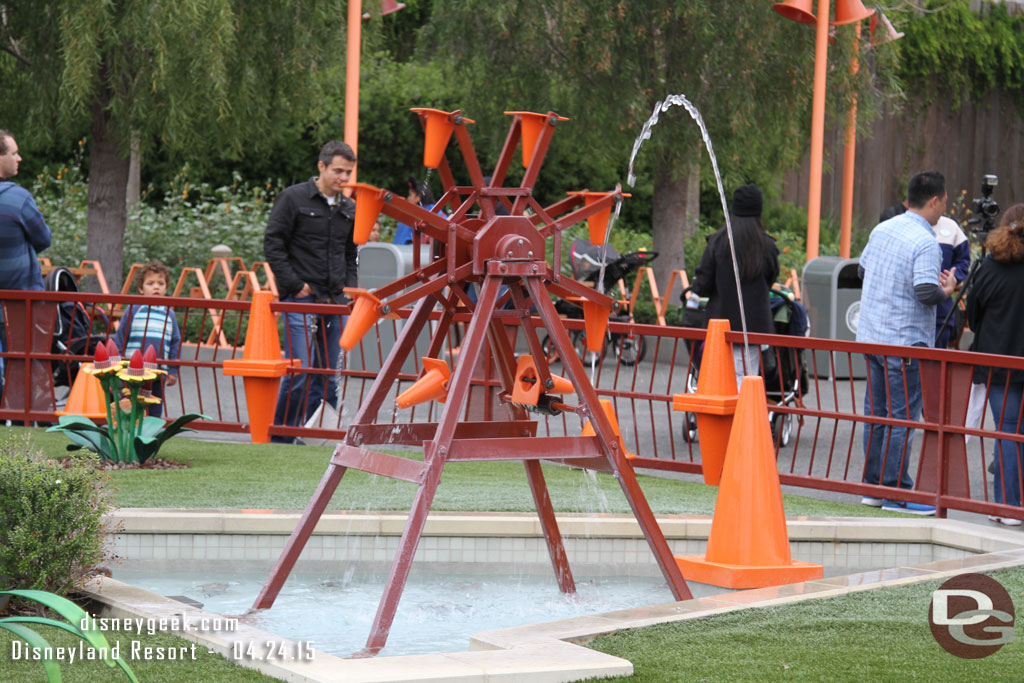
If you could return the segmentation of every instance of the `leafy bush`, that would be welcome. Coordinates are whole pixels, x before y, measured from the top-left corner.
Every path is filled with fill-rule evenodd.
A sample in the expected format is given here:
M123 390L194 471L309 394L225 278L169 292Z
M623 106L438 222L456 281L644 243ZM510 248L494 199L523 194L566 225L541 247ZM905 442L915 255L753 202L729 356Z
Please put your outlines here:
M107 476L87 458L77 458L67 467L48 459L25 438L21 439L10 438L0 442L0 585L6 588L40 590L63 594L80 582L86 573L104 558L102 516L110 507L104 488Z
M237 173L231 186L212 187L209 183L193 182L187 164L165 188L148 187L130 215L125 237L124 269L126 273L131 265L157 259L169 266L175 274L172 289L181 267L203 267L211 257L210 249L217 244L226 244L249 265L263 259L263 236L272 203L279 189L272 181L257 185L243 183ZM55 265L76 265L86 256L88 182L82 173L80 156L63 165L48 167L33 179L30 189L53 232L53 244L42 255L50 258Z

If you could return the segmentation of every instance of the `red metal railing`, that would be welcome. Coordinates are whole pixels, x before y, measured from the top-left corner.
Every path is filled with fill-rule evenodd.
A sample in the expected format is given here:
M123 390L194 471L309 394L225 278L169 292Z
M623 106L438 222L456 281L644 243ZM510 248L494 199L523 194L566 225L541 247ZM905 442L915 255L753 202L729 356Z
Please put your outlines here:
M797 382L788 401L780 402L780 388L767 380L781 483L806 488L934 504L942 515L949 509L1021 518L1023 508L998 504L993 491L993 475L988 470L996 436L1008 442L1024 443L1024 436L996 431L987 396L995 385L986 372L983 421L977 429L965 424L972 375L976 366L1024 370L1024 359L945 350L860 344L856 342L751 334L749 343L770 346L777 364L786 354L803 353L809 375L806 387ZM225 376L221 370L224 359L241 358L249 307L247 302L169 297L151 298L110 294L2 291L9 351L1 354L7 366L0 420L52 422L57 402L66 389L53 386L54 369L91 358L85 353L57 352L51 343L61 303L69 307L72 320L84 318L96 339L113 336L113 322L92 307L97 303L107 310L133 303L158 303L174 307L184 334L181 359L168 361L179 368L180 383L166 390L165 416L198 411L211 417L194 425L201 430L241 433L248 431L245 395L240 378ZM687 347L703 340L704 330L612 322L608 328L613 335L640 334L647 340L646 359L631 366L619 361L609 345L601 362L585 363L600 397L612 399L627 449L639 455L633 466L692 473L700 473L700 446L688 437L687 414L672 411L671 394L684 392L694 365ZM272 426L271 434L338 440L367 392L404 321L384 319L347 357L345 370L298 368L288 371L317 376L339 372L337 414L324 413L310 426ZM866 384L861 366L865 353L920 362L923 414L917 422L864 415ZM900 458L908 458L914 489L898 490L864 482L863 433L873 425L909 426L915 433L911 448L902 448ZM502 388L488 357L478 364L464 415L465 420L491 419L502 412ZM429 403L399 412L391 401L380 408L377 424L436 420L438 407ZM579 435L583 421L573 413L537 416L540 435ZM347 307L274 302L273 313L348 313ZM404 368L394 389L394 397L419 374L419 357ZM447 341L448 362L457 361L460 338ZM507 319L507 329L514 344L518 337L519 319ZM583 330L582 320L565 319L567 330ZM782 428L788 417L793 428L786 444ZM739 344L741 335L731 332L726 339Z

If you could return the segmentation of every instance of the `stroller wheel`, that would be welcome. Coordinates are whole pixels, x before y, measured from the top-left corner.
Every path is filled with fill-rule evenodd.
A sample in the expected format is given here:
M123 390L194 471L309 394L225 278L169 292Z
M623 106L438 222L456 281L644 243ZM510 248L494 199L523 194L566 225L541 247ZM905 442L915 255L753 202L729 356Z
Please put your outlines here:
M682 431L683 440L688 443L696 443L698 440L698 436L696 414L692 413L685 413Z
M777 443L780 448L788 445L792 437L793 418L793 414L787 414L775 413L771 420L771 430L773 443Z
M622 365L632 366L643 360L646 350L646 344L642 335L628 335L620 338L616 345L616 352Z
M545 356L546 361L549 365L560 361L559 355L552 342L551 341L549 336L545 335L541 342L542 349Z
M596 354L589 351L587 347L585 333L579 330L574 330L571 337L577 356L581 359L585 366L589 367L590 364L596 355L598 364L602 363L604 359L604 353L605 349L604 345L599 353Z

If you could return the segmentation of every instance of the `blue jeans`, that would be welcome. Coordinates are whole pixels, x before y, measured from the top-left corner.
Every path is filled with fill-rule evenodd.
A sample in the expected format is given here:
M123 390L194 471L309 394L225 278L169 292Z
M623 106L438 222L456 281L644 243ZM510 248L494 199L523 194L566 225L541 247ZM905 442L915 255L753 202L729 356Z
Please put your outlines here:
M300 359L302 367L339 369L340 349L339 345L343 323L341 317L337 315L286 313L286 357ZM317 375L300 373L283 376L275 411L274 424L301 427L325 398L332 407L337 408L337 374ZM287 298L283 302L315 303L314 296ZM271 441L281 443L294 442L294 437L275 437ZM315 324L316 332L312 333Z
M993 502L1017 506L1021 506L1021 491L1020 482L1022 458L1024 454L1024 444L1006 440L996 440L994 450L994 457L996 470L994 480L994 495ZM1021 420L1021 408L1023 384L1010 384L1008 389L1005 384L993 382L989 394L990 407L992 411L993 418L998 424L999 431L1009 433L1024 434L1024 427ZM1005 409L1003 404L1005 397Z
M866 355L868 370L868 390L865 396L864 415L916 421L920 418L922 411L921 384L918 360ZM864 440L866 464L863 482L910 489L914 483L908 473L913 441L913 430L905 427L871 424L865 424Z

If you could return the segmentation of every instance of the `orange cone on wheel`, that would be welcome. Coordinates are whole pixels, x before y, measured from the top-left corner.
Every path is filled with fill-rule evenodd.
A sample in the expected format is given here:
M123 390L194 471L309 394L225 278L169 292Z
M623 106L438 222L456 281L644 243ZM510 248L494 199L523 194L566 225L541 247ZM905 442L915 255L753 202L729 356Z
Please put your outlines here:
M618 437L620 449L627 459L635 459L637 455L627 451L625 445L611 400L605 399L600 399L601 406L605 414L611 425L614 434ZM596 432L589 418L585 423L582 432L581 436L596 436Z
M753 588L793 583L823 577L823 565L792 560L790 550L781 490L769 421L763 381L762 377L744 377L733 423L734 438L730 439L719 488L707 549L704 556L684 556L674 558L686 579L729 588Z
M705 483L716 486L719 482L732 427L737 398L735 366L731 349L725 339L725 332L731 329L728 320L712 319L708 324L698 380L697 391L691 394L673 394L673 410L696 413L702 467Z
M537 405L541 394L563 394L574 393L575 389L569 379L550 373L552 387L542 387L540 381L536 363L532 355L524 354L518 358L511 402L522 405Z
M396 398L396 407L403 409L432 400L446 401L447 396L449 379L451 374L447 364L441 360L427 357L423 357L423 374L413 384Z
M599 353L604 346L608 323L611 311L611 307L583 298L582 305L584 313L585 331L585 341L588 351L592 353Z
M345 287L344 293L354 300L351 312L340 337L340 347L347 351L351 351L365 335L381 318L379 307L381 303L380 299L366 289Z

